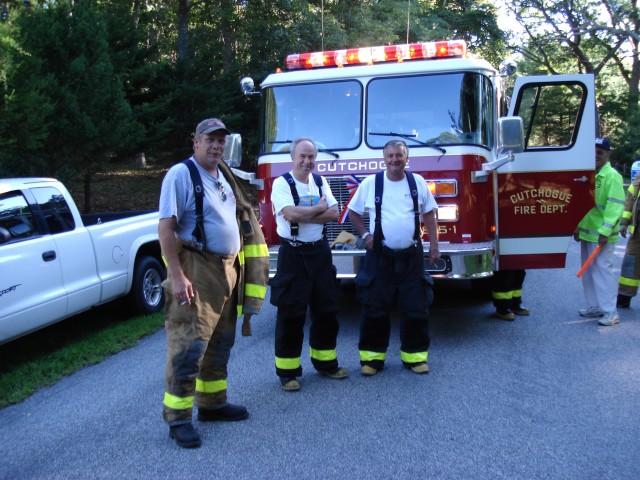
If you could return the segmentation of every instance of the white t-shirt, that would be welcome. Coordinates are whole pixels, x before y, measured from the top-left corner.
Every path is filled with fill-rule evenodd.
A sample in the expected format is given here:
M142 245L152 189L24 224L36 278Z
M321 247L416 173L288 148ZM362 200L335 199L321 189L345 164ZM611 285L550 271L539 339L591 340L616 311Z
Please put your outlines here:
M218 180L201 166L191 157L197 167L201 177L205 193L203 202L204 227L206 238L207 250L222 255L234 255L238 253L240 248L240 241L239 230L236 218L236 200L229 183L224 177L220 169ZM159 215L161 219L175 216L177 221L177 236L184 241L195 242L193 231L196 223L195 200L194 190L188 167L181 162L170 168L163 180L159 205ZM223 187L217 187L218 181Z
M386 172L384 176L384 184L381 209L381 225L384 236L383 245L395 250L407 248L413 244L415 227L413 201L406 176L410 172L406 172L404 180L394 181L388 180ZM362 216L367 210L370 218L370 234L374 233L376 216L375 203L375 175L371 175L362 181L349 204L349 209ZM419 174L414 174L418 192L418 207L421 216L438 208L433 196L426 186L424 179Z
M292 239L291 230L291 224L284 217L282 210L288 206L295 206L290 187L286 180L282 177L278 177L274 182L272 188L271 200L276 220L277 230L278 235L282 238ZM310 206L318 204L320 199L319 190L311 174L308 184L302 183L296 179L292 172L290 173L294 179L299 198L299 202L298 206ZM323 224L303 223L299 224L299 233L296 239L303 242L313 242L322 239ZM329 208L337 203L325 178L322 176L322 195L324 196Z

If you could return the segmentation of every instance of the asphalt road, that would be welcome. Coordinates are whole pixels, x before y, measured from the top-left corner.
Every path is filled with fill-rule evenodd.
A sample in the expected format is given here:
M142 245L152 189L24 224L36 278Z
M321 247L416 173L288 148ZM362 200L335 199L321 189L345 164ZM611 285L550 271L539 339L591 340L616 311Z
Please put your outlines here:
M201 449L180 450L169 438L161 417L165 344L163 330L143 340L137 347L127 350L39 392L22 403L0 411L0 479L145 479L149 478L230 479L335 479L342 478L397 479L639 479L640 475L640 302L635 298L632 310L621 311L621 323L613 327L599 327L596 321L579 318L576 311L584 305L581 282L575 277L579 264L577 245L572 244L566 270L529 270L525 285L525 301L533 316L506 323L494 318L492 304L473 295L468 285L438 286L431 324L430 375L420 377L400 367L398 329L394 326L386 370L372 378L359 376L357 307L351 289L344 288L338 349L341 362L353 374L341 382L316 375L304 349L302 391L290 394L281 390L273 366L274 311L269 304L254 320L254 337L238 339L230 361L229 400L246 405L252 416L242 423L195 424L204 439ZM618 267L624 246L618 246Z

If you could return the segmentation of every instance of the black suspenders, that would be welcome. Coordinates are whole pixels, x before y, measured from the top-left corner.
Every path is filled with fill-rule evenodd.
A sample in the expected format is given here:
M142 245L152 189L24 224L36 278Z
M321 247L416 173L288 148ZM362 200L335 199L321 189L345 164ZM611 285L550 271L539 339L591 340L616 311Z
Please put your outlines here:
M206 250L206 239L203 220L204 219L203 212L203 208L204 190L201 177L195 164L190 158L182 162L188 167L193 185L195 198L196 210L196 224L192 234L204 252Z
M382 241L385 237L382 231L381 222L381 210L382 198L384 187L384 179L385 171L381 171L376 174L375 183L375 203L376 215L374 231L374 249L379 252L382 250ZM417 243L421 241L420 228L420 216L418 204L418 200L417 185L413 173L405 171L414 207L414 239Z
M299 202L299 197L293 176L289 172L282 175L289 185L294 202L294 206L298 206ZM319 189L319 196L322 197L322 176L312 173L313 178L315 183ZM299 223L291 223L291 235L294 240L296 239L299 233ZM324 229L323 234L324 236Z

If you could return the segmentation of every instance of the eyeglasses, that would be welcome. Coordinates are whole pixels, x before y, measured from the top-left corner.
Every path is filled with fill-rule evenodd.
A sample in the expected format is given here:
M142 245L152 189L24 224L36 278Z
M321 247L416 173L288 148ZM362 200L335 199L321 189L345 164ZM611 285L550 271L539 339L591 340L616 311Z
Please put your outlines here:
M226 203L227 198L227 194L224 188L224 186L218 179L214 179L215 185L217 189L224 204L225 201Z

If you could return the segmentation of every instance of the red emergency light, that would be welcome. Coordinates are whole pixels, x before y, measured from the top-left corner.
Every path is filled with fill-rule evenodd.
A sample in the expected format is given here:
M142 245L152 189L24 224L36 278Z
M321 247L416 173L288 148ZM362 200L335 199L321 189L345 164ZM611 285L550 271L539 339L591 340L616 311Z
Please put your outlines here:
M362 65L389 62L399 62L415 60L453 58L460 58L466 56L467 46L465 40L454 40L450 41L427 42L337 50L304 53L287 55L286 66L288 70L328 67L341 67L349 65Z

